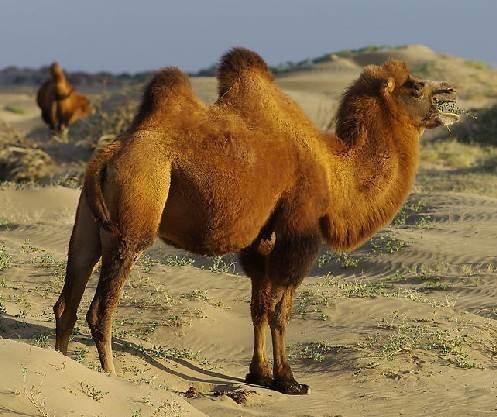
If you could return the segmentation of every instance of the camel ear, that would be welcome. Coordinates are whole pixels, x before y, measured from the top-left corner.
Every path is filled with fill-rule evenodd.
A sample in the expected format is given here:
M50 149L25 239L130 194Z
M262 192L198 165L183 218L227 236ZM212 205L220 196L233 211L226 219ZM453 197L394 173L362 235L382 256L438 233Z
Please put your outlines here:
M388 79L384 81L382 86L381 89L383 95L385 96L389 95L394 91L395 87L395 82L394 78L390 77Z

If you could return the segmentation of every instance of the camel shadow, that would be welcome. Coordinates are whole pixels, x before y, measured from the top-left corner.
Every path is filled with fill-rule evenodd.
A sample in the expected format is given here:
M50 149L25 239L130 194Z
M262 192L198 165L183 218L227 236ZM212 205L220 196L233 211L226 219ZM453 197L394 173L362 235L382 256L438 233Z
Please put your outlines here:
M161 355L161 357L191 370L192 371L206 377L199 377L185 374L167 366L156 359L151 351L135 343L123 340L118 338L113 338L113 349L118 352L127 353L142 359L150 365L160 370L189 382L202 382L216 385L223 384L229 386L234 386L244 382L243 379L225 374L204 369L184 359L175 357L170 355ZM53 346L55 337L55 332L53 328L47 326L25 322L19 317L7 315L0 316L0 338L15 340L28 340L41 347ZM79 333L74 335L73 340L90 347L95 347L92 339L87 335Z
M54 329L41 325L30 323L23 321L21 317L19 317L3 314L5 315L0 316L0 338L15 340L33 340L43 335L54 335Z
M3 414L9 415L33 417L33 415L22 412L17 411L13 409L2 406L0 406L0 415L5 415Z
M31 225L22 225L15 223L2 223L4 224L0 224L0 232L8 232L15 231L21 228L22 226L25 230L28 229L35 229L35 227Z
M113 343L113 348L119 351L124 352L131 353L135 356L139 356L149 364L161 370L176 376L184 380L187 380L191 382L201 382L213 384L225 384L231 386L238 383L244 383L244 380L240 378L231 376L218 372L207 370L195 365L184 359L166 355L164 357L173 362L200 374L203 374L211 378L218 378L216 379L207 379L196 377L182 373L173 369L169 368L155 359L153 355L146 351L139 345L132 342L124 341L116 338Z

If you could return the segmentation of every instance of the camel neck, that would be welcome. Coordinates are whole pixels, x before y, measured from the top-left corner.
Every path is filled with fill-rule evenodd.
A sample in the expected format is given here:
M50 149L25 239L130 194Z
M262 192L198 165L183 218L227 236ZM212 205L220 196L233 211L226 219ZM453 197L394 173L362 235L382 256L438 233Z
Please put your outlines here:
M57 94L61 96L68 95L69 95L72 89L71 85L69 83L66 78L63 74L58 74L55 78L55 83Z
M377 123L373 121L366 131L363 140L347 149L337 151L335 146L330 150L329 160L330 208L327 215L323 220L322 227L325 238L333 248L343 250L355 248L369 238L381 227L390 222L407 197L414 181L418 163L419 147L419 132L411 127L399 127L403 124L391 124ZM344 143L351 143L345 139Z

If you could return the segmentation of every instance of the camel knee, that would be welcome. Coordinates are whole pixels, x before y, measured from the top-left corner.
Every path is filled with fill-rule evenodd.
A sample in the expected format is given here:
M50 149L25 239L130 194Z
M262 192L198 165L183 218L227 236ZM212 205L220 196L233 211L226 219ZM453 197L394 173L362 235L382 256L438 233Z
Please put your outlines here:
M271 309L268 315L268 321L270 328L274 331L280 332L284 331L289 321L289 312L285 307L284 309L281 305L277 305L275 309Z
M294 288L288 288L284 290L283 289L282 294L278 294L273 298L273 302L271 307L269 311L269 324L271 328L277 331L284 330L289 321L291 315L293 304L293 300Z
M256 305L252 304L250 309L251 313L252 321L254 325L258 325L267 324L268 322L268 313L267 309L264 308L264 306Z
M269 313L269 318L268 322L270 327L273 331L281 332L284 331L289 321L289 317L285 314L284 313L283 315L281 311L274 311Z
M258 324L260 323L267 322L268 318L269 307L270 301L269 295L264 291L257 290L253 293L250 305L250 310L252 319L254 324Z
M250 306L250 310L253 323L256 325L260 324L267 323L268 319L268 315L271 298L270 293L270 284L268 281L262 282L256 279L252 279L252 294Z
M53 309L57 324L68 323L72 321L76 321L77 318L75 310L66 305L66 301L63 294L62 294L58 301L54 304Z

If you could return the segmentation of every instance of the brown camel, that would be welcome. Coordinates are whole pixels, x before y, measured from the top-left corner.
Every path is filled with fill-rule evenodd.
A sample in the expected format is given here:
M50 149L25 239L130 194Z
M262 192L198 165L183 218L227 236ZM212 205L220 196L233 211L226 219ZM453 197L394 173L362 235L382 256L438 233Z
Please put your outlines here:
M404 201L413 183L417 165L419 140L424 128L432 128L441 124L441 116L432 103L435 94L452 96L453 90L447 86L413 78L403 63L391 61L382 66L368 66L359 78L345 93L337 117L337 136L319 132L294 102L275 85L264 61L256 53L237 48L222 58L219 74L219 101L207 107L194 95L187 77L176 68L164 69L156 74L146 89L140 109L131 126L117 141L97 151L89 163L70 242L65 285L54 308L56 319L56 349L66 354L78 306L94 265L102 257L100 279L87 318L104 371L114 373L111 342L111 318L134 260L158 236L168 244L200 254L212 255L239 252L242 265L252 281L251 313L254 325L254 354L246 381L291 394L306 394L308 386L296 382L287 359L285 336L294 294L317 254L323 239L333 248L343 250L355 248L391 219ZM273 372L269 367L265 349L265 337L268 324L271 330L273 349Z
M50 65L50 72L51 78L43 83L38 90L37 99L37 103L41 110L41 115L43 120L49 127L51 132L62 138L66 138L69 125L78 119L86 116L92 112L92 108L88 99L84 95L77 92L68 81L60 65L56 61Z

